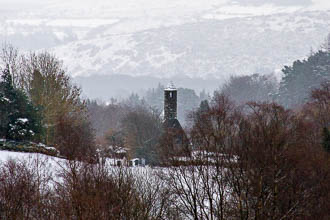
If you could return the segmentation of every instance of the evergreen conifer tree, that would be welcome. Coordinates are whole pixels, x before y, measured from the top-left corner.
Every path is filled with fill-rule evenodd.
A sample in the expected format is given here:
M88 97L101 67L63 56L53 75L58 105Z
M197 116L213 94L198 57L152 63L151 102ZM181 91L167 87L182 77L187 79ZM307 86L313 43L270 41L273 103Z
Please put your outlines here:
M311 91L316 88L319 88L321 83L325 81L330 79L330 53L323 51L318 51L310 56L305 60L298 60L293 63L292 66L285 66L282 71L284 75L281 81L277 99L280 103L286 107L295 107L306 102Z
M10 84L12 80L11 81L11 76L9 71L9 67L7 65L7 67L2 73L0 83L0 137L6 137L7 133L7 128L9 123L10 117L11 112L12 112L11 106L12 101L11 99L13 96L13 92L11 88L12 88Z
M1 118L0 127L0 136L8 139L17 140L28 140L39 139L42 130L41 119L40 115L38 111L31 103L28 99L24 92L20 90L13 87L12 79L8 65L2 73L1 77L0 88L0 120Z
M327 151L329 154L330 152L330 132L328 128L324 127L323 130L323 137L322 144L326 152Z

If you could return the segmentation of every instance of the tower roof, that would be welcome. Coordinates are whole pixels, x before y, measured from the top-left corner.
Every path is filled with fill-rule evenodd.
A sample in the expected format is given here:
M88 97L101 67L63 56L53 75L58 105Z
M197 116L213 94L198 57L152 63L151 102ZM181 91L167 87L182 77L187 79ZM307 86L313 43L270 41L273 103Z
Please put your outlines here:
M172 81L167 85L167 88L166 86L165 91L176 91L177 90Z

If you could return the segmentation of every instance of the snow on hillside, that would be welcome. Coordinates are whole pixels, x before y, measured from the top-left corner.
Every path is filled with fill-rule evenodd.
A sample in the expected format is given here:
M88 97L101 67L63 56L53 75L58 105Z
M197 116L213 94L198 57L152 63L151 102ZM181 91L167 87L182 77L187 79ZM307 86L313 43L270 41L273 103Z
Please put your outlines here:
M19 161L24 163L30 167L31 169L35 169L37 168L41 170L39 171L45 171L49 172L53 175L55 175L52 177L57 178L55 174L64 168L67 160L56 157L48 156L43 154L35 153L26 153L20 152L6 151L0 150L0 166L4 163L5 163L9 160Z
M330 30L330 12L325 10L330 5L318 0L311 5L298 3L289 5L279 4L272 0L267 4L247 4L226 0L195 1L185 0L112 0L108 1L100 0L73 1L55 0L50 0L41 4L39 8L33 7L19 10L20 6L16 4L16 11L13 6L20 0L4 2L12 6L10 10L5 7L0 7L0 41L10 42L24 50L49 50L58 56L68 68L68 72L73 76L84 76L98 74L140 76L146 76L162 78L170 78L178 75L193 78L197 77L222 79L234 74L249 74L257 72L267 73L279 69L295 60L307 56L311 48L317 49ZM316 9L322 9L322 11L310 11Z
M266 4L255 6L257 5L244 5L234 4L230 4L228 5L224 5L216 7L215 7L211 10L207 11L202 17L206 19L215 19L222 20L231 18L244 17L249 17L266 15L270 15L284 13L293 13L299 11L303 11L307 9L300 6L289 6L291 7L285 6L287 7L281 6L276 6L272 4Z
M15 159L23 160L38 159L46 159L52 163L54 163L54 164L60 161L64 161L64 159L60 159L60 158L37 153L25 153L21 152L5 151L0 150L0 162L4 162L10 159L12 159L17 160Z
M56 54L63 59L65 64L69 66L69 72L73 75L111 74L124 74L134 76L172 77L179 74L190 77L214 77L219 78L234 74L250 74L256 72L271 72L309 54L311 48L317 49L323 41L330 29L330 12L301 12L292 14L281 14L244 18L238 18L222 21L207 19L200 22L154 29L125 35L111 35L112 26L105 26L88 34L88 39L74 41L50 49Z
M35 153L30 153L18 152L10 151L0 150L0 164L9 160L29 161L33 161L38 160L43 163L43 162L47 162L45 166L50 166L54 168L54 172L57 169L62 167L67 161L68 160L64 159L47 155L43 154ZM123 164L125 160L121 159L117 159L107 158L106 159L107 166L112 167L116 167L117 165L117 161L121 161L122 165ZM139 170L147 169L143 167L145 166L138 166L134 164L133 165L134 169L141 169Z

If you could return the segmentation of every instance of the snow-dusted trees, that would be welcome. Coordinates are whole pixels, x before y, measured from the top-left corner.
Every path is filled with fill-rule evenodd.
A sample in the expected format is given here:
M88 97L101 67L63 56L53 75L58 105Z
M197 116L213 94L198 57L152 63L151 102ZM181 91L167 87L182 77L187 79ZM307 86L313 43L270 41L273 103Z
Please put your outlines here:
M42 130L41 119L40 111L36 108L33 105L28 99L24 92L20 90L13 87L12 75L10 73L9 66L1 73L0 90L0 136L4 137L8 139L19 140L36 140L40 138Z
M73 146L62 142L70 138L64 138L60 130L63 129L64 123L59 123L64 118L72 124L65 123L68 127L74 127L80 130L89 125L87 115L87 109L84 102L81 98L81 90L72 83L71 79L65 71L61 61L51 54L47 52L24 54L20 55L16 49L9 45L5 45L0 54L0 63L7 66L11 70L10 73L13 88L18 89L26 94L27 98L33 106L37 107L42 117L41 123L44 129L44 132L39 141L41 141L48 145L52 145L63 148L63 146ZM18 121L15 126L20 127L29 121L23 120ZM75 143L82 143L88 141L81 136L81 140ZM92 135L84 135L93 139ZM89 128L84 131L93 131Z

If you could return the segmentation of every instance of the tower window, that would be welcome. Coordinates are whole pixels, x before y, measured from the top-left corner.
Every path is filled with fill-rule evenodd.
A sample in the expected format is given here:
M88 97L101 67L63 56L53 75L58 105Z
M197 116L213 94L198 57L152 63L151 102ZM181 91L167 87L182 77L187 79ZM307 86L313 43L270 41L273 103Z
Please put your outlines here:
M172 98L172 92L170 92L170 98Z

